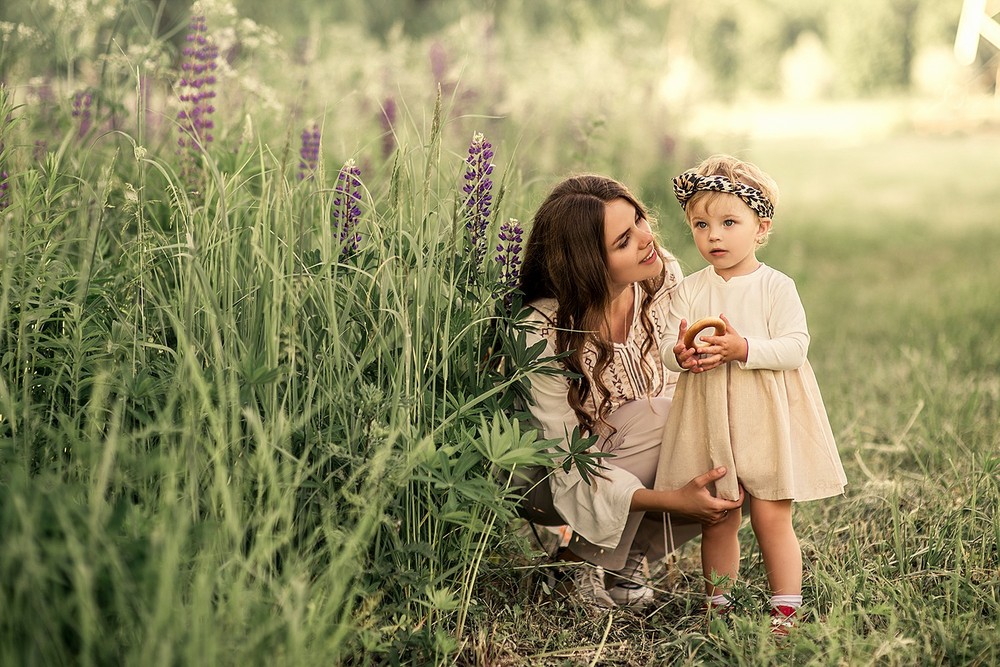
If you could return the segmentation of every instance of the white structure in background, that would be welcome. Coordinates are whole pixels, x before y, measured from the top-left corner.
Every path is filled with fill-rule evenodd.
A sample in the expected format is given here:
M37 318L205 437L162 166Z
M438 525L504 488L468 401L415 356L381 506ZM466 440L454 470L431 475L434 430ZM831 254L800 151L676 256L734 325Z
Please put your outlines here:
M964 0L963 7L958 26L955 44L955 54L960 63L968 66L974 62L978 48L980 36L984 38L1000 49L1000 25L994 17L1000 14L1000 0Z

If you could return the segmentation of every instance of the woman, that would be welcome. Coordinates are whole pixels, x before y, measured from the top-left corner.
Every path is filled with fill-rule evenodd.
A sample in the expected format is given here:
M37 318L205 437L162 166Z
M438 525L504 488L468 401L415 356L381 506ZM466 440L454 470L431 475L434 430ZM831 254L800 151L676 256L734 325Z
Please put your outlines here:
M701 524L715 524L743 503L713 498L705 487L725 474L725 469L709 470L678 490L652 491L663 431L677 376L666 369L657 350L669 334L664 327L671 294L682 277L678 262L656 244L645 208L625 186L607 177L587 175L568 178L553 189L536 214L526 246L520 288L532 310L528 321L535 325L527 344L546 340L546 356L569 353L554 364L573 374L541 373L531 376L532 416L542 438L564 440L559 448L567 450L574 431L600 436L592 449L615 455L602 460L600 475L585 480L575 465L567 473L558 467L528 489L523 506L524 516L539 524L568 524L573 532L565 558L592 564L575 568L575 598L595 607L640 606L652 601L653 593L645 584L645 560L662 558L672 547L697 535Z

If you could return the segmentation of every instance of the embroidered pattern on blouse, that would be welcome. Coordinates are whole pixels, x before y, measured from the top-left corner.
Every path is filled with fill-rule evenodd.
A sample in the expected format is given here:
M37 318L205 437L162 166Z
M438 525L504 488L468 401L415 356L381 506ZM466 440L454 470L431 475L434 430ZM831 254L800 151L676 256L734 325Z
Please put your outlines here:
M678 283L669 259L664 284L654 293L648 313L652 328L654 339L647 355L649 377L649 385L644 381L642 363L642 348L648 337L642 326L641 317L636 317L626 343L615 345L612 360L601 375L610 396L610 408L612 412L628 401L660 394L665 387L676 383L677 375L667 369L660 358L659 347L661 342L671 339L671 334L664 329L671 295ZM597 359L597 350L588 344L581 355L585 373L591 378L591 393L585 409L595 415L603 398L596 383L592 381ZM555 346L556 331L549 318L554 316L554 306L552 312L547 314L545 323L538 329L539 335L547 339ZM639 298L645 297L645 292L639 289Z

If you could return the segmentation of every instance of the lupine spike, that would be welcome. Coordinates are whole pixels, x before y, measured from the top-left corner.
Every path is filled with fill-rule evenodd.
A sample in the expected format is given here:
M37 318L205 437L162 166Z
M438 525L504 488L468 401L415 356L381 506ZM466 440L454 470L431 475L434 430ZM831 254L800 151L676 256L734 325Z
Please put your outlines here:
M496 246L497 254L495 259L500 265L500 272L499 283L504 295L504 304L509 310L512 299L512 293L516 288L519 281L522 247L523 229L517 219L511 218L501 225L498 236L500 243Z
M334 229L342 249L342 255L349 256L358 250L361 237L357 230L361 214L360 203L362 199L360 174L360 169L352 158L345 164L338 174L332 213Z
M183 50L184 59L181 69L179 100L186 104L177 115L180 124L179 151L182 155L182 171L189 182L193 179L194 167L200 152L204 151L214 138L210 131L216 127L210 117L216 109L208 100L215 98L216 94L212 87L216 83L215 71L217 67L218 48L207 32L206 16L196 13L191 19L187 42Z
M0 212L7 208L10 204L9 179L9 175L1 161L0 164ZM5 145L0 141L0 158L2 158Z
M91 126L91 108L93 97L91 91L79 91L74 94L73 103L73 107L71 113L72 117L77 119L78 125L78 138L83 138L87 133Z
M481 266L486 253L487 233L492 204L492 192L493 182L491 178L494 166L491 161L494 154L491 145L480 131L473 134L466 161L467 166L463 191L466 195L465 204L466 225L476 267Z
M318 126L314 124L311 129L304 129L301 136L302 143L300 154L300 163L299 180L312 179L318 165L321 136Z
M383 131L382 138L382 149L383 157L388 158L396 148L394 130L397 110L394 98L388 97L383 103L379 119Z

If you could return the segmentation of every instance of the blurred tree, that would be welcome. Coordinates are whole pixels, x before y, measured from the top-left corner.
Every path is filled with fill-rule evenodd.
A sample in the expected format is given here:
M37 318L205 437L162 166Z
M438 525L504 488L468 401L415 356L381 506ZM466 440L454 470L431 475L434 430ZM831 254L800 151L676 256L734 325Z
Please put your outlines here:
M909 70L912 59L912 33L918 0L883 0L879 3L868 0L843 0L831 5L828 19L827 46L837 66L835 86L840 93L847 95L866 95L884 91L905 90L909 83Z

